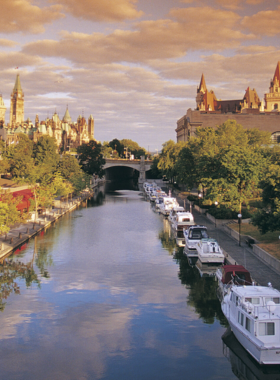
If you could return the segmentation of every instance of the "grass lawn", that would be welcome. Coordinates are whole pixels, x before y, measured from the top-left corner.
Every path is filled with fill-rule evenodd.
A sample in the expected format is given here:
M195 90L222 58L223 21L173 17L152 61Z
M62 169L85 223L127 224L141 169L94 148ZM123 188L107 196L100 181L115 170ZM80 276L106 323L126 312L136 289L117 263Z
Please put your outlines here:
M279 238L280 234L280 231L270 232L267 233L263 235L261 235L257 228L257 227L247 223L243 223L241 226L241 234L244 235L249 235L254 238L260 242L258 245L263 249L268 252L275 257L280 260L280 242ZM235 224L231 224L230 227L237 231L239 231L239 227L237 223Z

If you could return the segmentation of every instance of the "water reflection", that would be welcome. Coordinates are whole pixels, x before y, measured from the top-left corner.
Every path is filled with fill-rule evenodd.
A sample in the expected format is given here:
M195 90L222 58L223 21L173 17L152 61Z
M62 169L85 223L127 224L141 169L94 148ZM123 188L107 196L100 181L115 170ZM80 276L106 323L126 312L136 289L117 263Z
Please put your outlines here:
M222 336L223 344L223 352L224 356L228 359L232 367L232 371L238 379L243 380L280 380L280 365L261 365L255 361L247 351L243 347L238 341L233 334L229 327Z
M178 248L174 257L178 264L180 269L178 275L181 281L189 290L189 294L187 303L194 308L204 322L208 324L213 324L216 319L220 321L221 325L228 326L228 323L221 310L221 306L217 296L217 284L215 276L201 276L201 273L197 266L198 262L197 260L195 266L190 266L189 259L184 253L183 248ZM207 272L210 268L206 268Z
M63 217L36 240L31 240L27 247L12 259L33 267L41 286L27 286L23 278L19 284L21 291L21 297L10 297L4 313L0 313L0 339L2 352L0 360L2 378L38 380L110 379L139 380L185 378L192 380L205 378L214 380L218 378L234 379L230 366L223 356L221 336L224 330L220 323L219 307L216 303L213 278L201 278L198 269L190 266L182 248L176 247L167 225L163 226L163 218L152 211L149 203L143 201L138 192L124 191L99 197L103 202L89 201L86 208L81 208ZM173 257L168 254L172 247Z

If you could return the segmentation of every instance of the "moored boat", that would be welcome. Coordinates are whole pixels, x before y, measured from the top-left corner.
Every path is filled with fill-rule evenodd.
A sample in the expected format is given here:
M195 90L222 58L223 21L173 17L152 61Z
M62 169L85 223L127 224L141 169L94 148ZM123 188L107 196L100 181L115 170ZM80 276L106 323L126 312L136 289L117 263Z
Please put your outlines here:
M183 229L183 231L185 239L185 251L189 256L191 252L194 256L197 256L197 243L203 238L208 238L207 229L207 227L202 225L194 225L187 228Z
M259 364L280 364L280 292L270 286L266 287L262 286L244 286L232 285L229 289L222 302L222 310L229 323L234 334L242 345Z
M223 264L225 257L223 253L221 248L216 240L211 238L203 238L197 243L196 247L198 255L199 260L203 263L208 263Z
M189 211L185 211L183 212L179 212L177 213L175 218L173 219L172 226L176 231L181 230L195 224L193 215Z

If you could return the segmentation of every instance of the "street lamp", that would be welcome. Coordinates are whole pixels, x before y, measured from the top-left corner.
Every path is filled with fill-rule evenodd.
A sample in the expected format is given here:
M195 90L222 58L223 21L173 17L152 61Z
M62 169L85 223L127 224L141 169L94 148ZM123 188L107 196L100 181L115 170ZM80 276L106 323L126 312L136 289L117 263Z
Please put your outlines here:
M199 208L201 204L201 202L202 194L201 193L197 196L199 196Z
M217 207L218 203L219 202L215 201L215 210ZM216 227L216 214L215 216L215 229Z
M241 246L241 223L242 215L240 212L238 215L239 232L239 246Z

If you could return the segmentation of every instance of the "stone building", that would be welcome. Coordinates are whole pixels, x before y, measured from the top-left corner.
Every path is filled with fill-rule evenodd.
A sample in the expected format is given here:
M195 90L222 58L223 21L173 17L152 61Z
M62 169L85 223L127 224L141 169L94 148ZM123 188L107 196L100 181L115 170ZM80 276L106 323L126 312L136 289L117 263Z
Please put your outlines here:
M194 110L188 109L186 114L177 121L176 136L177 134L177 142L182 141L187 141L191 136L195 136L196 127L211 127L215 128L230 119L234 119L245 128L257 128L261 130L270 132L274 141L280 142L280 89L279 85L280 79L280 62L278 62L273 79L270 84L269 93L265 94L265 106L260 100L256 90L248 87L242 99L230 100L217 100L214 92L207 90L205 79L203 73L201 79L200 84L197 89L196 102L198 107Z
M36 143L40 137L44 135L48 135L55 138L57 145L65 151L78 147L83 143L87 143L92 139L94 139L94 120L92 115L89 116L88 121L83 116L79 116L76 122L73 122L67 106L64 116L61 121L56 111L52 117L40 122L37 114L36 116L34 125L29 118L24 122L24 96L21 85L19 74L18 73L16 80L11 96L10 121L8 125L5 125L5 116L6 108L3 101L2 96L0 96L0 137L9 145L17 142L19 133L23 133Z

